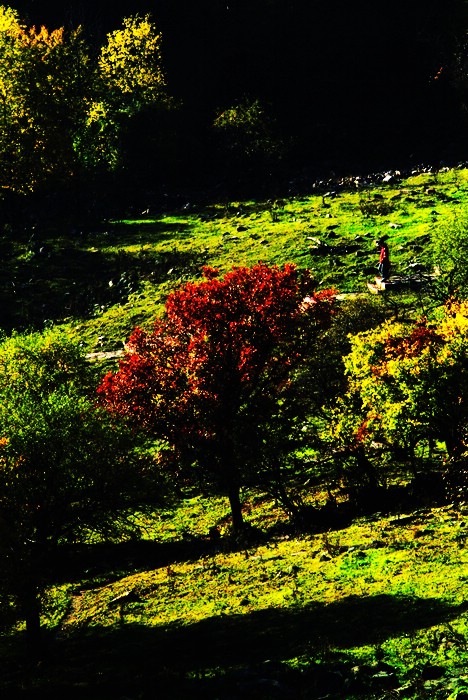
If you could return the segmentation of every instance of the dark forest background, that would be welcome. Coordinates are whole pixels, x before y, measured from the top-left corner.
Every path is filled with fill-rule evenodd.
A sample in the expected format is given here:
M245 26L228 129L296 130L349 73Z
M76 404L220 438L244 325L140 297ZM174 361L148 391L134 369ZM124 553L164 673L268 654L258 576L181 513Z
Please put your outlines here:
M334 0L186 0L83 1L17 0L11 3L29 24L44 24L49 27L83 25L88 38L98 46L108 32L118 27L123 16L149 12L163 35L163 54L168 90L178 107L169 113L141 115L128 139L129 166L141 181L151 176L176 184L231 182L243 177L276 178L304 171L309 175L402 168L423 163L439 164L463 161L468 155L467 68L465 37L468 26L468 6L464 0L409 0L402 2L345 2ZM247 161L220 148L212 129L215 114L240 101L259 100L267 112L269 134L282 147Z

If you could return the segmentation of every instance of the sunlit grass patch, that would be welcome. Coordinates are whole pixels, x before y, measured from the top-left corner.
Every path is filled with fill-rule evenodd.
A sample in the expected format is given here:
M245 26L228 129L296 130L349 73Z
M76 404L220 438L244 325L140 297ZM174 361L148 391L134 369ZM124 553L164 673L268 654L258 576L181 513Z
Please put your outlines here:
M464 208L467 202L468 176L465 169L437 173L423 173L398 182L321 194L290 196L282 200L236 201L184 208L178 211L108 220L88 231L65 236L59 231L44 232L36 243L28 235L18 236L10 245L13 257L3 280L4 293L11 297L9 322L21 327L48 320L73 322L81 327L84 343L89 351L97 349L94 338L105 337L99 347L110 349L127 337L136 323L146 324L159 313L169 291L188 280L200 279L203 265L217 266L223 274L235 265L254 265L260 261L281 265L289 261L312 270L320 288L331 286L345 293L367 293L367 284L376 274L377 258L374 241L381 235L386 235L390 248L394 274L407 274L411 264L431 265L428 255L428 241L442 221L457 207Z
M308 673L315 673L316 664L332 664L344 674L365 674L385 663L395 677L403 698L446 698L454 688L463 686L463 673L468 657L468 619L464 593L468 567L464 536L468 518L454 508L439 508L400 517L363 519L346 528L327 533L273 538L267 543L230 551L221 543L217 551L192 561L181 561L125 577L107 586L77 590L62 628L69 634L84 629L99 635L103 629L132 633L138 629L154 630L156 638L166 639L163 669L170 676L202 679L208 676L228 679L235 669L248 668L272 659L293 671L307 684ZM340 694L336 697L372 698L371 687L364 687L354 694ZM185 508L203 518L203 506L186 501ZM441 668L439 683L428 684L429 670ZM130 591L135 597L121 607L116 601Z

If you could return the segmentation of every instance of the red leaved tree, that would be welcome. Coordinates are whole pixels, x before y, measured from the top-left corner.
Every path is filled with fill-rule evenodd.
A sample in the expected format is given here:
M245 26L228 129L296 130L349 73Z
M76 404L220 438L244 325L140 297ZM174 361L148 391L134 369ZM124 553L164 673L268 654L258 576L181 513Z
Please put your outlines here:
M204 268L205 279L197 283L189 283L167 298L164 318L156 321L152 333L136 328L127 345L127 353L117 372L107 374L98 390L104 405L155 436L166 440L180 464L187 458L205 469L229 495L233 525L238 530L243 524L239 490L245 481L246 469L268 439L268 423L277 412L278 403L317 332L328 324L332 311L334 292L329 290L316 293L308 271L300 273L291 263L281 268L260 263L250 268L236 267L221 279L213 268Z

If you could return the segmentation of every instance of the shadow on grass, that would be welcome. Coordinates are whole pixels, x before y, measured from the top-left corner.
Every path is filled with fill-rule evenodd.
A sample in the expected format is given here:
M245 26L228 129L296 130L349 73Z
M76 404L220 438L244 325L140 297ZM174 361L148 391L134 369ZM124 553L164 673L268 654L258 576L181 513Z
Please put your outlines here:
M20 678L20 672L3 677L3 686L11 691L8 697L37 697L30 691L47 689L48 697L59 697L62 691L67 698L125 698L144 699L215 698L226 700L246 698L319 698L332 691L331 698L348 698L353 693L351 666L355 664L346 652L354 647L379 644L389 638L450 620L460 614L463 608L449 606L438 600L380 595L371 597L349 597L333 603L283 609L268 609L245 614L213 617L193 624L152 627L132 624L76 631L56 642L42 668L21 674L22 692L12 693ZM294 671L283 662L299 656L306 661L301 671ZM390 674L392 682L398 684L395 674Z
M158 243L168 239L174 239L174 235L179 239L191 236L193 231L193 224L186 223L182 221L164 221L137 219L132 220L121 220L109 223L104 233L89 234L87 238L89 242L107 246L121 246L139 244L141 245Z
M144 541L104 544L80 545L65 545L59 548L48 564L51 582L55 583L71 581L89 581L91 587L96 586L96 578L101 582L109 582L120 578L124 575L171 565L177 563L195 561L205 556L211 556L220 551L235 551L245 549L245 545L234 544L227 540L221 543L202 537L195 537L190 540L184 540L164 542Z
M380 517L405 514L405 523L409 518L418 519L418 509L446 504L447 500L442 473L424 474L424 483L400 485L359 491L360 499L328 504L318 507L308 506L303 509L300 520L276 523L266 530L248 526L243 534L218 538L207 535L191 536L185 539L165 541L141 540L113 543L61 546L56 554L56 561L52 558L49 565L50 579L53 583L89 579L92 586L94 578L110 582L124 575L185 562L195 561L205 556L212 556L220 552L225 553L242 551L270 542L279 536L294 536L298 534L321 534L347 527L358 517L365 517L372 520Z
M107 253L81 249L72 245L64 245L54 249L44 246L27 259L17 260L14 265L7 267L0 284L1 311L0 316L0 326L8 331L12 328L41 327L45 320L58 321L71 316L88 317L97 310L116 303L125 303L132 292L136 292L145 279L157 284L168 279L169 275L183 277L199 272L205 261L202 255L195 252L186 253L175 250L156 254L151 251Z

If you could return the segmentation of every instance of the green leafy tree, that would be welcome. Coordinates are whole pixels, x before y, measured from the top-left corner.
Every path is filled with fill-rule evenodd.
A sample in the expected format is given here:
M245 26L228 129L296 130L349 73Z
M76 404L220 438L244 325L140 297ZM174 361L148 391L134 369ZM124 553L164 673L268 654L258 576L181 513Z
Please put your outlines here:
M58 331L48 331L43 334L16 335L0 342L0 557L1 567L0 580L5 590L15 596L22 616L26 619L28 637L32 648L37 648L40 625L39 594L47 579L49 561L60 543L74 541L89 530L106 534L121 532L124 521L121 516L135 497L139 473L131 453L132 443L127 432L110 420L108 413L98 409L92 399L90 369L76 345Z
M283 154L283 148L279 138L275 136L274 121L269 117L265 108L258 99L252 100L244 99L244 100L225 109L217 114L213 123L214 132L217 137L219 146L223 155L228 158L229 164L244 165L262 162L267 163L280 158Z
M463 211L458 211L444 218L433 232L431 238L430 251L437 276L433 285L433 292L440 301L445 301L454 295L461 299L466 298L468 291L468 214Z

